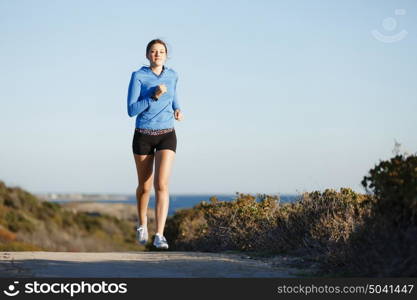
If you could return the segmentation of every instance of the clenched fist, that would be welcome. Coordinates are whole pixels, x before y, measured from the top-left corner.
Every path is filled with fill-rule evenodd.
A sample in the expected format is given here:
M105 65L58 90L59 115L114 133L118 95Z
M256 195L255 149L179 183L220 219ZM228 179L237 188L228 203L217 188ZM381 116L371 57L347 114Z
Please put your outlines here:
M181 111L178 109L176 111L175 109L174 115L175 119L179 121L181 121L183 119L183 115Z
M163 84L159 85L158 85L155 90L154 98L158 99L160 96L167 92L167 87Z

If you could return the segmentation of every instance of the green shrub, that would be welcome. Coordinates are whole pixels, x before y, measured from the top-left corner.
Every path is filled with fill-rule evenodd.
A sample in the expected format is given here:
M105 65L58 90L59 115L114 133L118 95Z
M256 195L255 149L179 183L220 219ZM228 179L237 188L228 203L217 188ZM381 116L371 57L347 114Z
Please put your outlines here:
M386 217L395 219L397 223L404 221L417 224L417 155L411 155L407 156L397 155L388 161L382 161L369 171L369 175L363 178L362 184L369 193L370 189L378 199L377 204L375 208Z
M35 230L34 225L22 212L14 210L10 210L6 212L5 217L5 222L7 225L7 227L10 231L15 232L23 231L28 232L32 232Z

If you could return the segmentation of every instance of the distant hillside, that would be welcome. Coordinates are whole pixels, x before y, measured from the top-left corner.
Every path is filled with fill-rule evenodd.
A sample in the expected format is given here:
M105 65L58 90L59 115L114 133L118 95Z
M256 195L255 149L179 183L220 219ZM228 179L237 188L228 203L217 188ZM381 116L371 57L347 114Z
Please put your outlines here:
M0 180L0 251L33 251L37 250L52 251L95 251L144 250L144 246L139 246L135 241L135 232L134 227L136 222L132 220L127 220L104 214L93 214L86 212L65 209L58 204L39 200L36 196L18 187L8 187Z

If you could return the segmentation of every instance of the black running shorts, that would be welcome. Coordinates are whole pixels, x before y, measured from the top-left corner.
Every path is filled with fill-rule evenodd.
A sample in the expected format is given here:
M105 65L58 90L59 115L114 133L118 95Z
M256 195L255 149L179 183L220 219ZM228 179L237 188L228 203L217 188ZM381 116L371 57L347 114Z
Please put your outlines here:
M158 135L151 135L145 134L135 130L132 145L133 153L143 155L154 154L154 150L156 151L165 149L169 149L176 152L177 140L175 130L170 132Z

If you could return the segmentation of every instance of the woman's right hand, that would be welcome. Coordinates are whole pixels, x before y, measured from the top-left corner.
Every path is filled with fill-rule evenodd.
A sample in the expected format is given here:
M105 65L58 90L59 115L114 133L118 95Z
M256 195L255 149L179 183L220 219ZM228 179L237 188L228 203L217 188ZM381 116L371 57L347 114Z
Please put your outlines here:
M155 95L154 95L157 99L162 95L167 92L167 87L163 84L156 86L155 93Z

